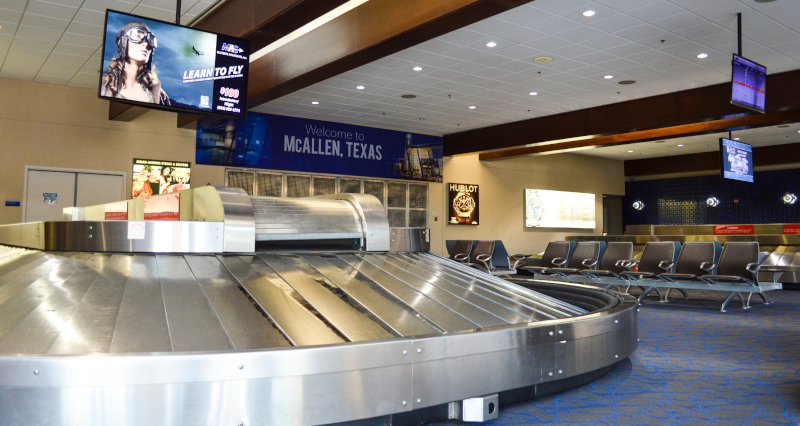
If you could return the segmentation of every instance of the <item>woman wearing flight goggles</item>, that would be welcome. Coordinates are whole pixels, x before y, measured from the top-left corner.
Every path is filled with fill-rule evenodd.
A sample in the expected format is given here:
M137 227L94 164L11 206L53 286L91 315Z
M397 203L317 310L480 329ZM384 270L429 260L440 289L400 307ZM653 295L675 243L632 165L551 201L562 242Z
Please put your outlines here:
M116 42L118 56L111 60L108 69L104 74L101 89L101 96L111 97L140 102L170 105L169 98L158 79L153 61L153 56L158 43L155 36L144 23L137 21L132 21L123 26L117 35Z

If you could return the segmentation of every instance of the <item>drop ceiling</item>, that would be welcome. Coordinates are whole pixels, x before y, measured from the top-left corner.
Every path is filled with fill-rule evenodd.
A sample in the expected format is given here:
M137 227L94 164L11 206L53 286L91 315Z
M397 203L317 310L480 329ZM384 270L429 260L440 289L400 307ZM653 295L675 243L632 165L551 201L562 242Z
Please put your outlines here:
M444 35L259 106L250 110L439 135L668 93L730 81L730 59L737 46L736 12L743 13L743 56L767 66L770 74L800 69L800 1L791 0L757 3L753 0L538 0ZM97 88L105 8L168 21L174 20L174 0L144 0L129 2L117 0L1 0L0 11L0 77L89 88ZM631 148L641 157L671 155L671 140L664 144L646 143L596 149L580 153L627 160ZM187 24L213 4L205 0L182 0L182 24ZM716 144L717 135L685 138L683 153ZM797 134L783 139L764 130L749 130L768 144L798 142ZM548 63L533 62L538 57L554 58ZM622 80L636 80L634 85L619 85ZM596 12L591 18L583 15L588 9ZM400 96L415 95L411 100Z

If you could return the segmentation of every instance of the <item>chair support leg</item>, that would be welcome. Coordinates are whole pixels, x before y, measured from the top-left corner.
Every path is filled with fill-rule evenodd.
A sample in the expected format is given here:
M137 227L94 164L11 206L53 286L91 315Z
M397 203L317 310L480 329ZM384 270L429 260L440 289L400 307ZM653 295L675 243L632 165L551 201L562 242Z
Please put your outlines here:
M664 302L664 297L660 290L656 287L650 287L646 289L645 289L641 295L639 296L638 303L641 304L641 303L647 295L648 294L653 291L656 291L659 297L660 301L660 302Z
M688 295L687 294L684 290L685 289L677 288L678 291L681 292L685 299L688 299Z
M735 297L733 296L738 296L742 304L743 308L744 309L748 309L748 308L743 297L740 292L732 292L726 299L723 303L721 307L720 312L726 312L725 308L726 308L727 304Z
M668 301L668 298L672 290L672 288L668 288L666 292L664 294L663 301L666 302Z
M767 300L764 293L750 293L750 294L748 297L748 307L750 304L750 298L751 298L753 294L755 294L762 298L763 302L764 305L768 305L772 303L768 301Z

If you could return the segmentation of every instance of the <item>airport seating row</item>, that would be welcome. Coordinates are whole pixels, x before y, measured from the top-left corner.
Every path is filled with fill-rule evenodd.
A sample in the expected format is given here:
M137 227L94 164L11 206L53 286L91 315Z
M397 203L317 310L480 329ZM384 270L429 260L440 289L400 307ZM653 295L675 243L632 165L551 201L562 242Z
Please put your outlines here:
M526 256L521 254L509 255L502 241L498 240L447 240L446 245L451 259L485 272L495 275L506 275L516 273L518 267Z
M759 258L760 248L758 242L727 242L724 247L717 241L694 241L683 243L664 241L647 243L639 261L632 260L633 244L629 242L584 241L576 243L572 241L558 241L549 243L539 266L521 266L519 274L533 274L536 278L558 281L602 284L609 288L626 285L625 293L634 285L644 290L639 297L640 304L650 292L656 292L662 302L666 302L672 289L678 290L687 298L686 289L710 290L730 292L721 308L722 312L734 297L739 297L745 309L749 308L750 298L756 293L768 304L763 292L782 288L782 284L771 282L760 282L758 275L760 267ZM750 293L746 301L741 293ZM662 288L668 289L666 293L660 292Z

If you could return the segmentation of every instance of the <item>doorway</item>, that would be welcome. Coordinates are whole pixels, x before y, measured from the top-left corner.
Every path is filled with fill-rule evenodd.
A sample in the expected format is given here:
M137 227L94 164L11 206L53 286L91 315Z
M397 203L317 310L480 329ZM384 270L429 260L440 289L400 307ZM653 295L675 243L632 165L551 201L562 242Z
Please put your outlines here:
M126 199L125 185L127 173L123 172L67 169L25 166L24 195L22 209L22 222L47 221L58 221L63 220L63 208L70 207L83 207L119 201Z
M617 195L603 194L603 229L605 229L608 235L623 235L622 203L622 196Z

